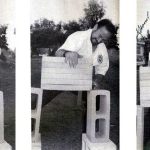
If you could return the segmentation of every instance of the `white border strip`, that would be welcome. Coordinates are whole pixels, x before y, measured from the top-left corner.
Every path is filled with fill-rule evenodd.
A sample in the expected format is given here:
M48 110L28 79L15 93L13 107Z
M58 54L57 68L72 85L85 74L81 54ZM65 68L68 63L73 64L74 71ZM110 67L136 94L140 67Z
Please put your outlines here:
M120 150L136 150L136 0L120 0L120 38L121 36L120 45L120 76L121 80L120 93Z
M31 111L30 107L31 103L30 98L31 100L30 80L30 0L16 0L16 28L17 26L16 35L17 40L16 43L16 93L16 150L31 150Z

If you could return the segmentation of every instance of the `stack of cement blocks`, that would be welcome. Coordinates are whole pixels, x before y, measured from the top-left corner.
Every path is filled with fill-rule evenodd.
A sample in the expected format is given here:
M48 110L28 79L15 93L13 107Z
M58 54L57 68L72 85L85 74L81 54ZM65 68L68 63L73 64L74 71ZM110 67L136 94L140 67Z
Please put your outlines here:
M48 90L75 91L79 91L78 96L78 105L81 105L82 91L88 91L88 95L87 122L87 134L83 134L82 143L82 150L116 150L116 146L109 140L110 108L110 94L108 91L102 90L96 90L92 91L92 77L93 69L92 60L86 59L79 59L76 68L70 68L68 64L65 63L65 59L61 57L48 57L44 56L42 57L41 80L41 89L39 88L40 89L33 88L32 90L32 94L37 94L38 96L37 105L35 110L32 110L32 118L36 119L35 125L35 129L33 133L32 140L33 138L33 144L32 149L38 150L41 148L41 144L39 136L39 129L41 112L42 102L42 90ZM100 95L99 104L99 108L100 109L96 110L96 97Z
M42 100L43 90L39 88L32 88L31 90L32 94L36 94L37 96L36 104L36 108L33 110L32 111L32 119L36 120L35 121L34 124L34 128L32 134L32 150L41 150L41 138L39 130L40 126L41 109L42 107Z
M4 140L4 105L3 94L0 90L0 150L12 150L11 146Z
M138 105L137 110L137 149L139 150L143 150L144 134L144 108L149 107L150 107L150 67L140 67L140 105Z
M87 101L87 130L86 134L83 134L82 137L82 150L116 150L116 145L112 142L111 142L109 138L110 126L110 92L105 90L92 90L88 92ZM98 106L95 105L98 104Z

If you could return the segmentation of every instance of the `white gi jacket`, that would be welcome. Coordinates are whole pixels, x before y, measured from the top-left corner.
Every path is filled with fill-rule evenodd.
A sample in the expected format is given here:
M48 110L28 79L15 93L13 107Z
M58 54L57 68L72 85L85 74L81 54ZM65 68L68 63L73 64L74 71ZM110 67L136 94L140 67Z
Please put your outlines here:
M91 59L92 57L93 66L95 66L95 74L98 74L105 75L109 67L109 59L107 49L104 43L102 43L98 44L96 49L95 50L94 52L92 49L92 44L90 38L91 40L91 37L92 29L90 29L86 31L78 31L74 33L69 36L68 37L64 44L58 49L58 51L62 49L69 51L76 52L80 55L84 57L82 58L87 58Z

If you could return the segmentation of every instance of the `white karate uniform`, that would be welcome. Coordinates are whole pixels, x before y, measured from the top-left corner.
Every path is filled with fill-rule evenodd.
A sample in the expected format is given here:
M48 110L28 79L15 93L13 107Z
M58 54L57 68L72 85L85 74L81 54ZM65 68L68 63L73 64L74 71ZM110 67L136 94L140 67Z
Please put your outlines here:
M105 75L109 67L109 59L107 49L104 43L102 43L98 44L94 52L92 49L91 37L92 29L90 29L86 31L78 31L74 33L69 36L68 37L64 44L58 49L58 51L62 49L69 51L76 52L80 55L84 57L82 58L87 58L92 59L93 65L94 67L95 65L95 74L98 74Z

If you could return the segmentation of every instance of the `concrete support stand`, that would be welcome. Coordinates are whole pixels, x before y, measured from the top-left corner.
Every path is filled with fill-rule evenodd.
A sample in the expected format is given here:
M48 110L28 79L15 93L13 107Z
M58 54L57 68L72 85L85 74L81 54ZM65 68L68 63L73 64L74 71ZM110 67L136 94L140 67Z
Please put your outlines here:
M141 150L145 149L143 148L144 136L144 107L140 106L137 106L137 150Z
M34 130L32 134L32 150L41 150L41 136L39 130L40 126L41 110L42 106L42 102L43 90L38 88L32 88L31 91L32 89L32 94L36 94L37 96L36 108L33 110L32 111L32 118L35 119L35 123Z
M112 141L108 140L107 142L103 143L93 143L87 138L86 134L83 134L82 137L82 150L115 150L118 148L116 146Z
M39 133L38 138L35 142L33 139L35 138L33 136L32 139L33 140L32 143L32 150L41 150L42 149L41 146L42 148L41 143L41 135Z
M3 92L0 91L0 150L12 150L12 148L4 139L4 105Z
M82 150L116 150L117 148L115 144L109 139L110 125L110 92L105 90L91 90L93 91L89 91L87 97L87 133L82 135Z
M91 142L99 143L100 142L108 142L109 140L110 121L110 92L105 90L91 90L93 91L89 91L87 97L87 136ZM95 105L98 104L98 106Z

